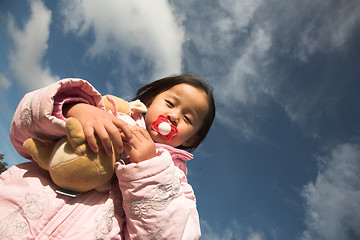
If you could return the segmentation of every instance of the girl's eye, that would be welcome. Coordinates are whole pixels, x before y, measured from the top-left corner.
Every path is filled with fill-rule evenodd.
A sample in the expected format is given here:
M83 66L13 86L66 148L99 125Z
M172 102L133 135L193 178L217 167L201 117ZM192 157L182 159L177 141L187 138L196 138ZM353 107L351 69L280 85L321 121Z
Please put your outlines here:
M188 118L190 117L184 116L185 122L190 123L188 124L192 124L191 120Z
M171 107L174 107L174 105L171 101L167 100L166 99L166 103Z

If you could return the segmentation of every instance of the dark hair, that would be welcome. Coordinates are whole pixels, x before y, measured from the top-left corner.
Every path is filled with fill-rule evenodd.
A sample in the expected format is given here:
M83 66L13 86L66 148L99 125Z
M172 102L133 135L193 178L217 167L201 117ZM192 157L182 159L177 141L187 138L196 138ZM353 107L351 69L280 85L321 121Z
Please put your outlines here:
M197 134L198 138L194 145L189 147L182 146L178 146L179 149L183 149L188 151L192 151L196 149L205 138L209 131L215 117L215 103L213 95L213 88L207 83L202 79L192 74L180 74L178 75L171 76L157 80L144 86L138 90L136 96L134 100L138 99L143 102L148 106L149 106L157 95L161 93L170 89L176 85L185 83L192 86L204 91L207 95L209 106L209 110L207 115L202 125Z

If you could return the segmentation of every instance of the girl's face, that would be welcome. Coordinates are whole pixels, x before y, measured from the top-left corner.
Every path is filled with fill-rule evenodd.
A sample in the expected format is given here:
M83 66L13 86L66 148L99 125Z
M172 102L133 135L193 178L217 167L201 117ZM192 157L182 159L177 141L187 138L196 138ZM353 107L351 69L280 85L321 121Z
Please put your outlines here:
M198 136L196 134L201 127L209 110L209 106L206 93L202 90L187 84L183 83L174 86L168 90L161 93L155 97L150 105L146 114L145 119L146 128L154 142L167 144L171 146L176 147L181 145L186 146L193 146ZM151 124L158 119L159 115L164 115L169 121L173 125L178 129L178 134L174 136L170 142L164 141L159 133L152 129Z

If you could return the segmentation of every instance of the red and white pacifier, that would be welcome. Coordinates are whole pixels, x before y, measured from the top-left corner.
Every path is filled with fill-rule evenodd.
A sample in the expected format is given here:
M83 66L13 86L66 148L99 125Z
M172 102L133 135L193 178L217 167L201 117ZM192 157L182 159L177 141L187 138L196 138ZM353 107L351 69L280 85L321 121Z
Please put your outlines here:
M164 141L169 142L174 136L178 134L178 130L174 125L170 124L168 119L163 115L160 115L156 121L154 121L151 125L153 130L154 130L159 133Z

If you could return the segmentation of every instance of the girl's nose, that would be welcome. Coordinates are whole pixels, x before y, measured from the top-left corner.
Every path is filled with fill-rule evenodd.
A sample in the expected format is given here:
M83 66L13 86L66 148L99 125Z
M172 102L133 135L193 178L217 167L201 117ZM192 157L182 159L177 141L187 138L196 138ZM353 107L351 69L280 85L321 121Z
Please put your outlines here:
M176 126L178 122L178 118L176 114L170 113L167 115L167 118L171 123L172 124Z

